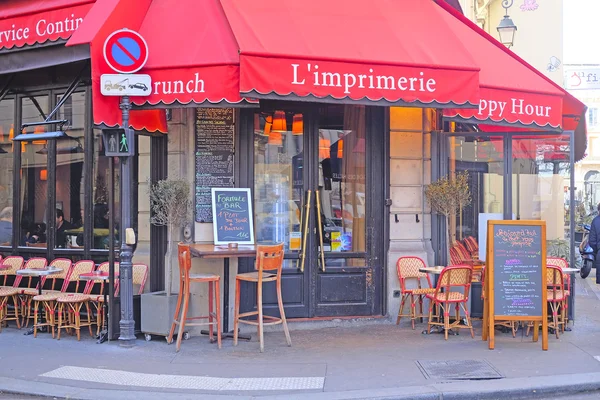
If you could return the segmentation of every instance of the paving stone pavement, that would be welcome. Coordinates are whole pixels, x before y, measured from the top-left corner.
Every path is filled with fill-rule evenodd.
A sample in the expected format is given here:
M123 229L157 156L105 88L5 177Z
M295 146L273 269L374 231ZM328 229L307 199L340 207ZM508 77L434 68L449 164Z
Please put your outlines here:
M138 340L135 347L126 349L113 342L99 345L85 333L79 343L74 337L63 337L60 341L54 340L47 334L41 334L35 339L12 327L3 330L0 336L2 369L0 373L0 389L13 388L24 382L29 382L29 387L67 387L74 391L107 390L114 394L148 390L173 395L179 393L215 395L282 396L286 398L305 395L315 399L320 394L369 392L424 387L480 387L506 384L530 377L532 382L553 382L549 377L560 375L565 384L577 381L577 374L589 373L590 383L597 376L600 383L600 362L595 357L600 355L600 288L589 277L587 281L577 278L576 320L571 331L557 339L550 334L549 351L541 351L541 342L534 343L520 331L515 339L509 334L496 334L496 350L490 351L480 337L480 322L476 322L476 336L473 340L466 331L445 341L442 334L422 335L423 324L412 330L407 320L397 326L387 320L372 321L368 324L339 321L339 326L315 329L295 329L291 322L293 347L286 347L284 334L276 328L265 334L265 353L259 354L256 340L233 346L231 340L224 340L221 351L205 337L195 337L183 342L180 353L162 339L149 342ZM495 381L465 382L427 378L419 368L418 361L473 360L487 363L504 378Z

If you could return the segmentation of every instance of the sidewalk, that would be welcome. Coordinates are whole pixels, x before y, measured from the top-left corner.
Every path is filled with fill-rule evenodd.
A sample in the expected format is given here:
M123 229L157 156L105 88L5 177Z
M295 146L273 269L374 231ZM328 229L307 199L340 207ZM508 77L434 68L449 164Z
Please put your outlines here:
M35 339L11 327L0 333L2 369L0 373L0 391L49 395L61 398L84 399L138 399L161 393L161 398L185 399L196 398L201 392L203 399L231 397L242 399L256 398L279 399L347 399L370 398L401 399L501 398L531 396L542 393L558 394L600 389L600 351L600 289L590 277L587 282L577 278L576 320L573 330L556 339L554 335L549 336L549 352L541 351L541 342L534 343L519 331L516 339L509 334L496 334L496 350L490 351L480 337L480 322L476 323L475 340L465 330L445 341L443 334L422 335L423 323L413 331L406 320L399 327L387 321L373 322L367 325L341 321L337 327L309 330L296 328L291 323L293 347L286 347L283 333L276 329L265 334L265 354L258 353L258 342L241 342L234 349L230 340L224 340L221 351L205 337L195 337L183 342L179 354L161 338L148 342L140 339L134 348L126 349L113 342L98 345L83 331L81 343L69 335L56 342L47 334L41 334ZM469 372L481 375L484 367L499 379L457 380L430 369L428 375L423 372L432 361L462 362L458 366L437 363L429 366L444 369L446 373ZM465 359L481 365L464 364Z

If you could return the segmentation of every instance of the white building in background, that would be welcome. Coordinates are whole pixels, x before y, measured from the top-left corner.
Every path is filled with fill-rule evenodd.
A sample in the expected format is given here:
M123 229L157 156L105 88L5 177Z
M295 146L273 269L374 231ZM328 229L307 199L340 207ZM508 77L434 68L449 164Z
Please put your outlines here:
M577 199L582 200L587 212L594 210L600 201L600 126L599 121L600 99L600 65L568 65L564 65L564 87L577 98L586 104L588 110L586 115L588 132L588 143L586 157L575 165L575 175L577 191Z

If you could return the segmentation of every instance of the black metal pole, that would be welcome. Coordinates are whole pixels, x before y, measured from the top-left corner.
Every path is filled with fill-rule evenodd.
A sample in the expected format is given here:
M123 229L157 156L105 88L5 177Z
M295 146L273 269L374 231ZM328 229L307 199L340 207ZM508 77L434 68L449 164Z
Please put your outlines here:
M120 193L121 219L122 223L120 228L121 248L119 269L121 318L120 323L120 334L119 338L122 346L133 346L136 338L134 330L135 326L133 315L133 295L132 268L133 248L132 244L127 244L126 235L127 228L132 228L132 217L130 203L132 196L133 160L133 156L128 156L120 158L121 170L121 181ZM120 106L122 113L122 124L124 129L129 128L129 114L131 107L129 96L122 96ZM135 148L134 143L128 143L129 148Z
M114 177L114 157L109 157L109 197L108 202L109 200L109 280L108 284L109 288L108 321L108 339L110 340L114 338L113 325L114 295L114 280L115 246L114 223L115 213L114 192L115 188Z

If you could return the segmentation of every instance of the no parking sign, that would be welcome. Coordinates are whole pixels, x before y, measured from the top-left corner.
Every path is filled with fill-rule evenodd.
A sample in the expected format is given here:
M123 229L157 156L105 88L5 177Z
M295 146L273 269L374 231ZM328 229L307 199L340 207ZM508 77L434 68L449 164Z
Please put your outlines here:
M145 65L148 58L148 47L144 38L138 33L134 31L126 29L122 29L114 32L108 36L104 44L104 57L108 65L116 72L126 74L131 74L137 72Z

